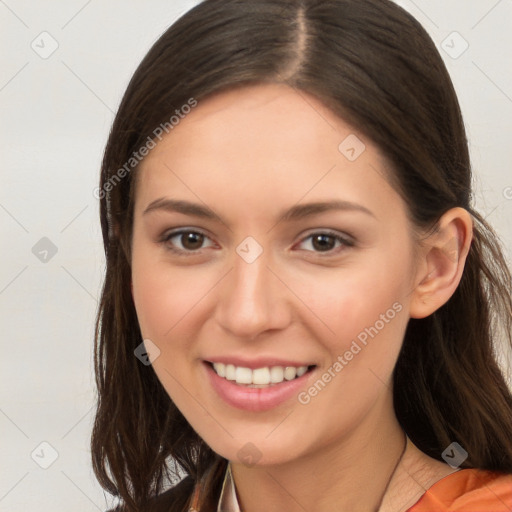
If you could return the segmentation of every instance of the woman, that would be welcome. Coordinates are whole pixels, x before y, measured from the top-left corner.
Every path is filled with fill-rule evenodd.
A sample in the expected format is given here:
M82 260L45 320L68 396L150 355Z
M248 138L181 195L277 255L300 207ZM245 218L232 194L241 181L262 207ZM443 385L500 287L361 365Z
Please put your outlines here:
M510 274L494 232L471 206L471 173L464 127L454 89L436 48L422 27L402 9L386 0L206 0L180 18L153 46L133 76L117 114L105 152L99 192L107 268L96 332L96 370L99 399L92 441L93 469L104 488L120 498L119 510L286 511L504 511L512 508L512 397L492 348L503 338L511 345ZM164 490L177 475L185 476L177 486Z

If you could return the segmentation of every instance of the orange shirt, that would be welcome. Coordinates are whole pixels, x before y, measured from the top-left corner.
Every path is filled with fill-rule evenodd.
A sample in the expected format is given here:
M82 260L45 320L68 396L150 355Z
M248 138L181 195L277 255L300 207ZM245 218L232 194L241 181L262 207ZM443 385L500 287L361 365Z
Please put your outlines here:
M475 469L462 469L443 478L431 486L407 512L512 512L512 474L506 474ZM240 512L236 491L230 469L230 465L228 463L223 483L221 495L218 503L217 512ZM200 504L200 486L196 484L191 501L190 511L199 512L204 512Z
M474 469L463 469L444 477L428 489L415 505L409 508L407 512L512 512L512 475Z

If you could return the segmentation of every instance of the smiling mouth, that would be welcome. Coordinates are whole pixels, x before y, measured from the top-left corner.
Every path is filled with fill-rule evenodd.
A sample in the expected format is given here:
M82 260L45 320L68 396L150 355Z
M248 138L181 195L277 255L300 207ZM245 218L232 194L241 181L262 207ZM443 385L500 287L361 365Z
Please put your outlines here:
M216 363L207 362L210 366L219 377L245 387L258 388L271 387L282 383L286 381L291 381L301 377L314 369L317 365L301 366L297 367L293 366L278 366L264 367L253 369L245 367L236 366L232 364Z

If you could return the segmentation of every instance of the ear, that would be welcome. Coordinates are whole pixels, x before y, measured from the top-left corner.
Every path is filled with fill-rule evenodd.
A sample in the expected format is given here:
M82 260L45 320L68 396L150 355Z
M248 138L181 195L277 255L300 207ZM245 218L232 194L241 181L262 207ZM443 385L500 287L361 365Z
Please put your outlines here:
M463 208L457 207L451 209L444 214L438 222L436 231L430 235L422 243L417 269L416 282L418 283L412 293L410 308L410 318L425 318L434 312L447 302L454 293L460 282L473 236L473 222L470 213Z

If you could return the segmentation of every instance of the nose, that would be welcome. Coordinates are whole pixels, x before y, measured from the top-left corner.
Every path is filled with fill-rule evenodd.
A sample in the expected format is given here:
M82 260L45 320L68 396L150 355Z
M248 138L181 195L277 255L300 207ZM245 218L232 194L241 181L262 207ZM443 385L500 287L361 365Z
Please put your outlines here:
M254 261L249 263L235 253L233 268L226 277L218 291L215 317L218 324L231 335L244 339L252 340L262 333L267 331L283 329L289 324L291 318L290 303L287 296L287 289L268 266L268 262L264 252Z

